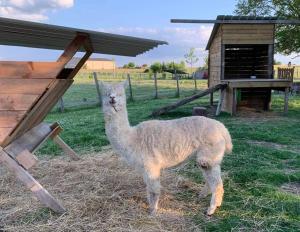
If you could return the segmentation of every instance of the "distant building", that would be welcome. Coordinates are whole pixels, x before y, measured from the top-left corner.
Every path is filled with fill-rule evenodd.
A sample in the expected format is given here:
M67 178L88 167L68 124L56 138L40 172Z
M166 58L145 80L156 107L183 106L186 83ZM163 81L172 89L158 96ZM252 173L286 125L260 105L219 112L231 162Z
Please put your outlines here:
M87 62L83 65L82 69L87 70L115 70L116 66L115 61L113 60L108 59L104 58L91 58L86 61ZM78 63L80 60L80 58L76 57L75 57L70 60L70 61L66 66L66 68L75 68L75 67Z

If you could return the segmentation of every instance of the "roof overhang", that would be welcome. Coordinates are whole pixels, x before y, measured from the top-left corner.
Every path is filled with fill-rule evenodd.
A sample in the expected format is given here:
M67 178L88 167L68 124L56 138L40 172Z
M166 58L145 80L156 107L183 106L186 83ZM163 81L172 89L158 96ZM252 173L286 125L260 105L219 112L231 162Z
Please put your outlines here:
M172 24L173 23L212 23L215 25L214 26L206 47L206 50L210 50L209 49L214 38L221 24L279 24L296 25L300 25L300 20L296 19L281 19L277 17L272 17L250 16L240 16L224 15L220 15L218 16L217 16L216 20L206 20L184 19L171 19Z
M47 24L11 19L0 17L0 45L7 45L49 49L64 50L69 43L79 34L84 34L89 36L94 53L128 56L136 56L160 45L167 44L167 42L163 41L140 38L107 33L80 29ZM80 50L84 52L84 49Z

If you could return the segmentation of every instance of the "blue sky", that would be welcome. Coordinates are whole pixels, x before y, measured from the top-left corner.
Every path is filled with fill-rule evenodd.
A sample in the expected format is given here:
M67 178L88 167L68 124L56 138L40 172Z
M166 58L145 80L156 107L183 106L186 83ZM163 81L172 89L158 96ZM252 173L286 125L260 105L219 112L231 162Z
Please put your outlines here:
M0 0L0 16L41 22L66 26L82 28L141 37L163 40L169 42L169 46L161 46L151 51L133 58L129 57L113 56L108 56L101 54L95 54L94 57L106 57L116 59L118 66L133 60L136 64L152 63L156 61L177 61L184 60L184 55L191 47L195 47L197 55L199 58L198 66L202 64L203 60L208 53L204 50L213 25L208 24L171 24L169 19L174 18L209 19L213 19L220 14L232 14L236 3L236 0L212 0L208 1L200 0L154 0L150 1L134 0L61 0ZM9 47L0 46L0 60L55 60L61 51ZM286 63L292 58L278 55L276 59ZM300 63L300 59L293 59L292 63Z

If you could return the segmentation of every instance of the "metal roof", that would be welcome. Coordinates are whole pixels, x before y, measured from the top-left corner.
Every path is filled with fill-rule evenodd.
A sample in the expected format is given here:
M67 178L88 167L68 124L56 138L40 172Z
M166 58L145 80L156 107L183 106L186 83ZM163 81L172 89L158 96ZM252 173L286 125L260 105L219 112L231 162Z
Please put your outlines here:
M159 45L168 44L164 41L146 39L134 37L87 30L40 23L11 19L0 17L0 45L7 45L49 49L64 50L67 45L71 42L78 33L88 34L92 44L94 53L129 56L135 56L145 52Z
M240 16L224 15L220 15L214 20L204 20L182 19L171 19L172 24L173 23L214 23L214 26L206 48L207 51L209 49L213 39L217 32L220 25L223 24L285 24L296 25L300 25L300 20L298 19L282 19L277 17L273 17L251 16Z

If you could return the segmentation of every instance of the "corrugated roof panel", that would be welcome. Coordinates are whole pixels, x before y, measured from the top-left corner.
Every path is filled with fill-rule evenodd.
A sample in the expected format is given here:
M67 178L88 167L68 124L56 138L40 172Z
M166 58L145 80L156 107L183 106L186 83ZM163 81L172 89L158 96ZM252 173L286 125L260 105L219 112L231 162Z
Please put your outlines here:
M64 50L65 48L78 33L83 33L89 35L95 53L109 54L114 55L135 56L160 45L167 44L165 41L153 40L127 36L94 31L45 24L25 21L12 19L2 18L0 16L0 44L5 45L22 46L27 47L51 49Z

